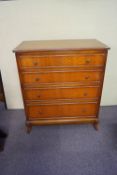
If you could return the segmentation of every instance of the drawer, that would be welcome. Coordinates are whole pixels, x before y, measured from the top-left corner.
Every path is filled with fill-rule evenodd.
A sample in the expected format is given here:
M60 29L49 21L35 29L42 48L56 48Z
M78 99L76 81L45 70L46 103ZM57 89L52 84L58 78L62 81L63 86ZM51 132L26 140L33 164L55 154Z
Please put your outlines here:
M25 68L48 67L71 66L92 66L90 65L97 66L101 66L105 64L105 58L104 54L96 54L92 55L88 54L84 55L80 54L81 55L50 55L46 56L32 55L28 55L20 56L19 62L20 68Z
M65 82L75 82L82 81L86 82L91 81L100 81L102 76L102 72L100 71L80 71L78 72L56 72L40 73L36 73L32 72L34 73L25 72L21 73L21 80L23 84L34 84L32 85L39 83L51 83L56 82L54 83Z
M54 104L50 105L52 104L46 105L28 105L27 107L27 111L29 119L34 118L47 118L64 117L76 117L74 116L82 117L86 117L90 116L88 117L94 116L92 117L96 116L97 106L98 105L94 103L91 103L87 104Z
M98 98L100 93L100 88L98 87L80 87L76 88L72 87L64 88L59 88L55 87L55 88L48 89L44 89L40 88L41 89L35 88L25 88L23 89L24 93L24 96L25 100L42 100L59 99L65 99L86 98Z

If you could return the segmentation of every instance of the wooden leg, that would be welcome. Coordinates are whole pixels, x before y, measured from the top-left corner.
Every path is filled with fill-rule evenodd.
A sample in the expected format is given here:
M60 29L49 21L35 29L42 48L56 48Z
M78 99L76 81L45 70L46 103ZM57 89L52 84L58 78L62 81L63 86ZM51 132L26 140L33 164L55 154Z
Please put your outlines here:
M30 133L32 129L32 125L28 124L26 124L27 133L29 134Z
M99 128L99 123L97 122L93 124L94 127L98 132Z

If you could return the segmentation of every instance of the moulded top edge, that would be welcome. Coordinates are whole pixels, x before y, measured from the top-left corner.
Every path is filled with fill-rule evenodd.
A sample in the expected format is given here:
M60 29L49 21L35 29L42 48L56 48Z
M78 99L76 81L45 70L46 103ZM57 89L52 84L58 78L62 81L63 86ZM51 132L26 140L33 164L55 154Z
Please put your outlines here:
M111 49L108 46L101 42L95 39L71 39L69 40L44 40L36 41L38 40L32 41L24 41L16 47L13 51L14 52L21 52L38 51L54 51L58 50L56 51L63 50L89 50L96 49L94 50L105 49Z

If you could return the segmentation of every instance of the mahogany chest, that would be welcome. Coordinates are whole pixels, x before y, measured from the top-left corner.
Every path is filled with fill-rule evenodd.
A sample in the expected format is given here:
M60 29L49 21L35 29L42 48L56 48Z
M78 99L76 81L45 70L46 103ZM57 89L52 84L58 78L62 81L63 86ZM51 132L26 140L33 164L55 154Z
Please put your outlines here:
M107 58L108 46L95 39L83 39L79 40L62 40L28 41L24 41L17 47L14 50L16 57L20 80L25 110L27 131L29 132L33 125L58 124L65 124L92 123L96 129L98 128L99 118L98 116L102 91L106 62Z

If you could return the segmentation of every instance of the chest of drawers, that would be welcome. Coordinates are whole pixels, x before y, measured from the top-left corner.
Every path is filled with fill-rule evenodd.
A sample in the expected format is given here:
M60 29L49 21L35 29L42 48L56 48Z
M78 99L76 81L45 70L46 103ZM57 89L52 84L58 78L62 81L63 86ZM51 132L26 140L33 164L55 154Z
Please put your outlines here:
M23 98L26 117L26 124L28 132L31 130L32 126L36 125L55 124L65 124L92 123L96 129L98 128L99 118L98 116L99 112L100 103L103 84L106 62L107 58L108 46L94 39L87 39L85 40L70 40L36 41L26 41L22 42L19 46L14 49L16 56Z

